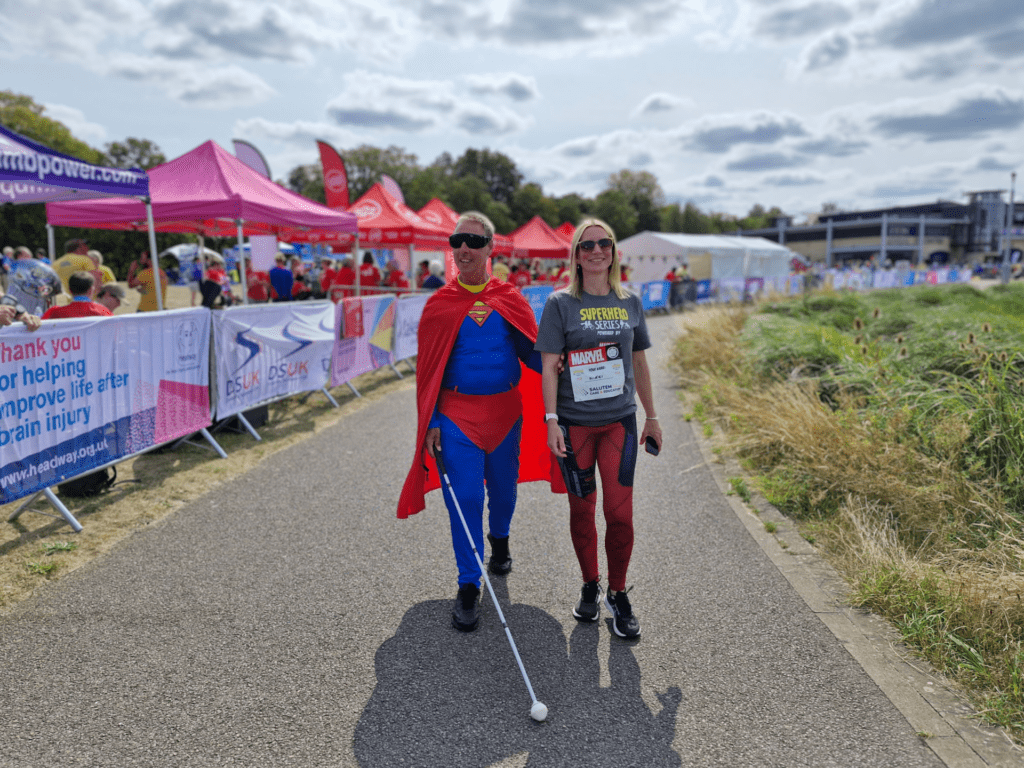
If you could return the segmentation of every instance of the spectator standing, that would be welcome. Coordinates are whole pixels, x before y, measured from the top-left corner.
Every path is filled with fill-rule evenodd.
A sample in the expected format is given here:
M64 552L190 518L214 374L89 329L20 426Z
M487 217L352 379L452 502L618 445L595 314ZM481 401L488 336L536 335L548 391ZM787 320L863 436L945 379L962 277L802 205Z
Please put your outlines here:
M87 252L87 256L94 262L94 271L98 270L100 274L99 282L95 285L101 285L116 282L116 277L111 269L104 264L104 259L102 253L97 250L91 249Z
M158 280L162 301L162 306L166 307L168 280L163 271L152 264L148 250L143 250L136 261L132 265L134 272L130 267L128 281L129 287L136 289L141 296L137 312L155 311L159 310L156 291Z
M443 286L445 283L443 278L444 268L440 262L435 261L429 263L429 276L423 282L421 288L433 291Z
M367 287L378 288L381 284L381 272L375 264L373 254L369 251L364 252L362 265L359 268L358 276L361 293L365 293ZM374 289L368 293L378 293Z
M530 285L532 281L528 269L522 264L513 265L511 274L509 280L520 292L526 287Z
M353 262L350 256L342 259L341 265L332 283L331 291L329 293L330 298L336 303L344 298L348 298L354 295L354 291L352 287L355 285L356 277L356 273L353 267Z
M504 261L495 259L492 265L492 275L499 280L503 282L509 282L510 268Z
M245 258L247 286L247 295L249 300L256 303L265 303L270 300L272 289L269 274L263 270L257 270L253 268L249 257Z
M316 298L323 298L327 297L337 274L334 264L333 258L326 256L321 258L321 267L317 283L314 292Z
M42 316L42 320L60 319L95 316L112 316L112 311L102 304L93 301L93 294L95 286L95 279L90 271L79 271L71 274L68 279L69 292L71 296L71 301L68 305L51 307Z
M188 286L190 291L190 306L195 306L197 298L201 299L200 287L203 279L203 263L201 257L197 255L192 260L187 269L186 277Z
M278 253L275 257L275 266L269 270L268 276L272 289L272 293L273 301L277 302L288 301L292 300L292 291L294 283L294 274L286 267L287 259L283 253Z
M53 263L52 267L59 277L65 290L69 290L68 281L71 274L80 271L95 272L99 266L89 254L89 244L85 239L75 238L66 241L64 254ZM98 273L93 276L98 279L102 276Z
M430 262L427 260L421 260L418 265L416 276L416 287L420 288L424 287L424 283L431 273L430 268Z

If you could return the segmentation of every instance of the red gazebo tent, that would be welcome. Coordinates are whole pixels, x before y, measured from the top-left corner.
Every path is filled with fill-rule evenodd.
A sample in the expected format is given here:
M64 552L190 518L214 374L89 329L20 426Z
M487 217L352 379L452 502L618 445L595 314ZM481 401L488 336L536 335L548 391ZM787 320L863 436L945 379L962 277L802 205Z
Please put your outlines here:
M433 225L447 230L451 233L460 215L438 198L435 197L418 211L418 215L423 219Z
M569 243L559 235L540 216L536 216L509 235L512 241L512 258L533 259L535 258L568 260L569 256Z
M386 192L381 183L376 183L347 210L358 217L359 242L374 248L389 248L400 245L419 247L431 250L443 250L448 248L448 237L451 232L450 228L436 224L424 218Z
M571 242L577 227L567 220L554 231L561 237L571 246Z
M452 233L460 215L438 198L432 198L418 213L421 218L447 229L448 233ZM499 233L495 233L494 240L494 255L509 255L512 251L512 243L510 237Z

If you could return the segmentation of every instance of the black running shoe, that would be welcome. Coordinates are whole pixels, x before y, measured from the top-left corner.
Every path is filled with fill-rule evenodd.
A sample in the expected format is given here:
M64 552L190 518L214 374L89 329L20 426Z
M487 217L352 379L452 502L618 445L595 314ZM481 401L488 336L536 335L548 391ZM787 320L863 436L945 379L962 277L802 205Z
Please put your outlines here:
M597 620L600 615L600 600L602 593L602 589L597 579L583 584L580 600L576 604L572 612L575 618L581 621L587 621L592 622Z
M507 575L511 570L513 561L510 555L509 548L509 541L508 537L502 538L498 538L488 533L487 538L491 545L491 555L488 566L489 570L496 575Z
M471 632L477 627L479 615L478 610L478 601L480 593L480 588L473 584L466 584L460 586L452 608L452 624L455 629L465 632Z
M612 615L612 626L614 633L620 637L631 639L639 637L641 633L639 622L633 613L631 605L627 594L629 589L612 594L610 590L605 597L605 605Z

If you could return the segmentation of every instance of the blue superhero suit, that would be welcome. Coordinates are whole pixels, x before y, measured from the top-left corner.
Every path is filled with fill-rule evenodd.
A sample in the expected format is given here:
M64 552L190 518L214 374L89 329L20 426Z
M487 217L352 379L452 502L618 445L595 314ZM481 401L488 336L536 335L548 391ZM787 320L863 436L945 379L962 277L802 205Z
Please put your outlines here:
M444 372L441 392L428 428L440 428L442 449L449 478L469 527L478 553L484 553L483 512L486 483L489 532L497 538L507 538L516 503L522 419L522 406L517 387L521 374L520 359L528 360L534 356L529 340L492 309L483 303L476 303L461 324ZM449 514L460 585L469 584L480 585L481 572L447 487L441 487Z

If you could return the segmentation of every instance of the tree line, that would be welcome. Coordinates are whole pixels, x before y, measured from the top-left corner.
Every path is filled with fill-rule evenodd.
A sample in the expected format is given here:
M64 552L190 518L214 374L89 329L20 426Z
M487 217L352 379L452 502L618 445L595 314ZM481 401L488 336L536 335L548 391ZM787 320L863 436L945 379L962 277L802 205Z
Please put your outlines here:
M350 199L354 202L385 174L397 181L410 208L417 211L436 196L455 211L480 210L491 218L499 232L507 234L537 215L553 227L591 215L608 221L620 239L644 230L701 234L716 234L770 226L780 211L755 204L742 219L719 213L705 213L692 203L668 202L654 173L624 169L610 175L602 192L591 198L572 193L561 196L546 196L539 184L527 182L511 158L492 149L468 149L458 159L445 152L428 165L421 165L416 155L394 145L385 148L363 145L340 152L347 169ZM131 137L106 144L101 151L74 136L65 125L44 115L45 108L28 96L0 89L0 124L57 151L92 163L120 168L139 167L147 170L168 160L153 141ZM55 227L55 244L59 253L67 239L81 236L104 255L105 263L121 277L141 250L148 248L148 233ZM26 245L33 249L46 246L45 207L39 204L17 206L9 203L0 206L0 245ZM278 184L315 201L325 203L322 169L318 163L293 167ZM157 233L158 250L197 239L191 235ZM215 250L235 244L231 241L206 240Z

